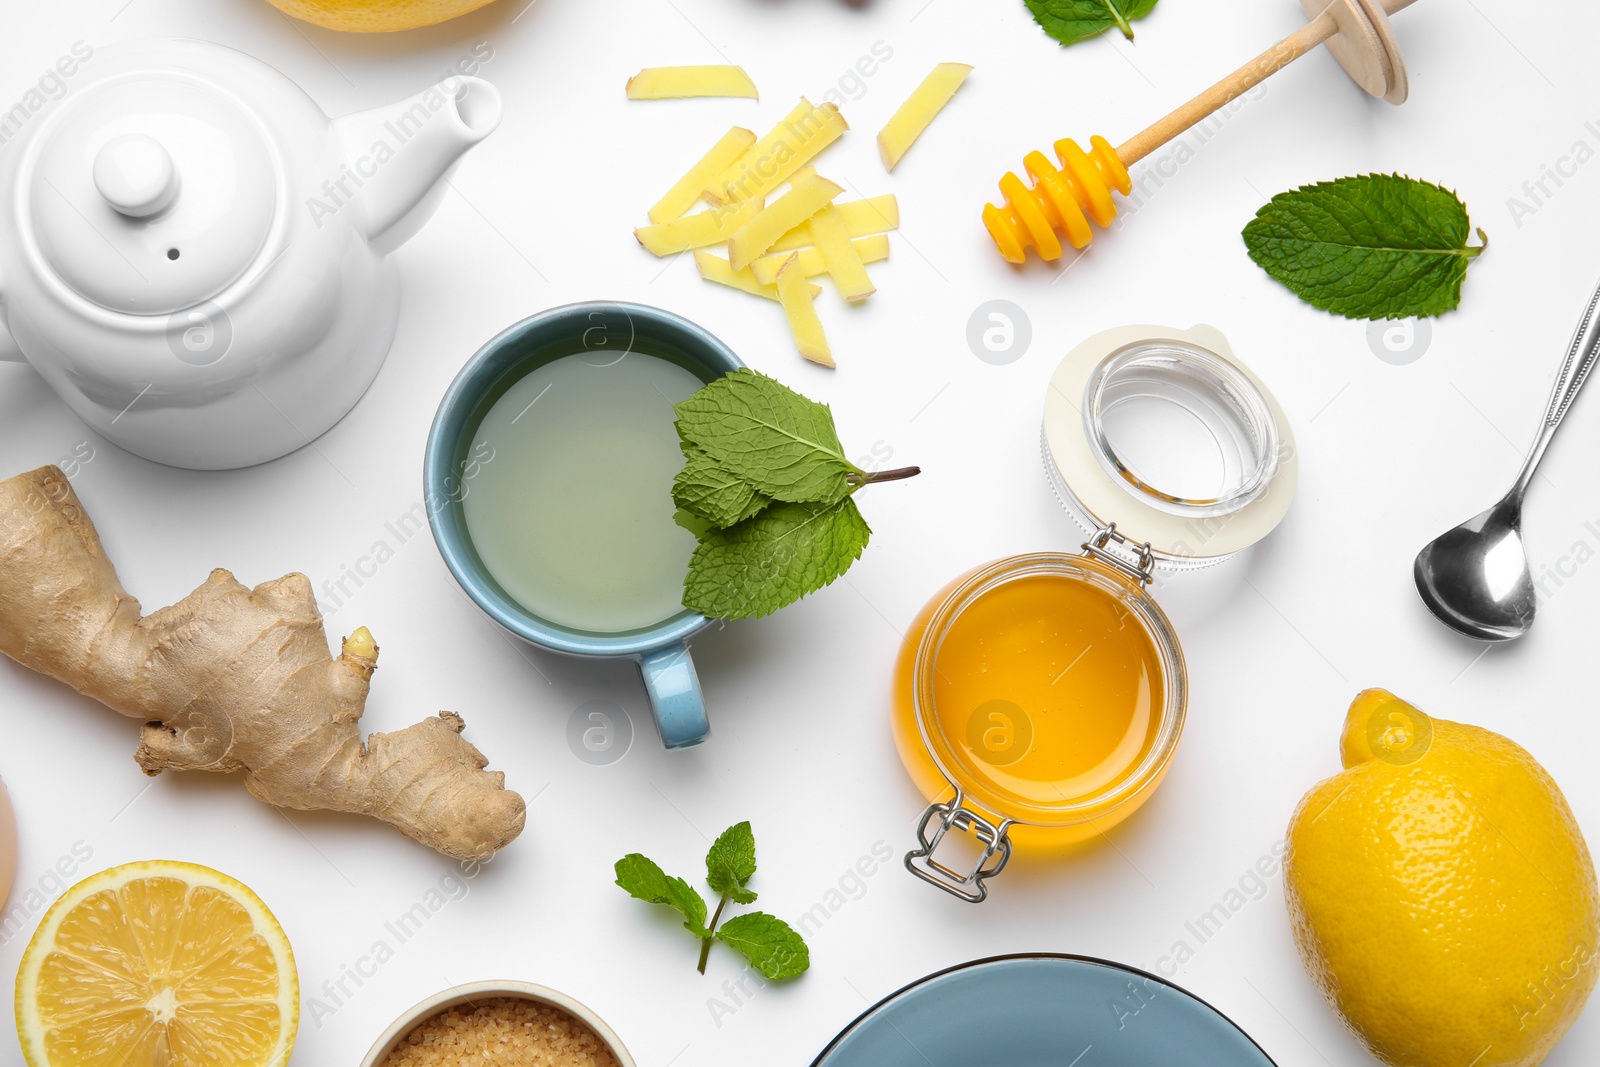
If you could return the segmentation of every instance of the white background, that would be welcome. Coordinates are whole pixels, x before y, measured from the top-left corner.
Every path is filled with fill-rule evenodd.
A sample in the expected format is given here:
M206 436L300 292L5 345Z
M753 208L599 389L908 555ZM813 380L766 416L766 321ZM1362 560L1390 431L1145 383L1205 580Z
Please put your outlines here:
M1511 480L1599 264L1600 164L1589 164L1530 215L1514 220L1507 201L1581 139L1600 148L1600 72L1589 53L1600 19L1590 4L1427 0L1395 19L1410 60L1414 97L1400 110L1362 96L1324 53L1282 74L1064 278L1036 262L1014 271L997 258L977 218L999 175L1060 136L1124 138L1302 21L1288 0L1166 1L1130 45L1112 35L1064 52L1036 28L1019 0L538 0L506 0L452 24L394 37L342 36L291 22L259 0L3 0L0 100L15 101L73 42L187 34L238 47L276 65L336 115L408 96L485 40L508 108L503 127L466 159L436 220L399 254L406 295L395 350L365 401L315 447L253 470L202 475L148 464L91 435L27 367L0 366L0 474L33 469L90 442L96 455L75 481L128 587L151 609L178 599L220 565L252 584L299 569L320 585L387 538L398 553L328 623L335 636L367 623L384 648L365 724L390 730L447 707L531 803L527 833L333 1013L312 1021L312 1001L454 866L381 826L346 817L274 813L225 778L167 776L148 786L133 762L137 726L9 662L0 664L0 765L22 821L22 862L10 913L35 922L21 900L78 841L93 851L87 870L154 856L198 861L229 871L261 892L294 939L306 998L298 1064L352 1064L403 1007L454 982L514 976L563 989L601 1012L645 1065L804 1064L868 1003L929 971L988 954L1037 950L1089 953L1149 968L1280 839L1301 793L1335 770L1343 710L1358 688L1382 684L1435 713L1504 731L1544 762L1590 829L1600 824L1591 661L1600 614L1600 569L1574 565L1600 549L1599 409L1581 403L1534 486L1527 521L1535 569L1564 567L1529 639L1487 652L1434 623L1411 589L1410 560L1425 540L1491 502ZM611 862L634 849L695 876L709 836L746 817L758 830L762 906L796 919L881 841L903 852L922 801L904 777L887 730L889 670L902 630L926 598L960 570L1001 555L1077 544L1039 471L1037 430L1046 380L1067 348L1102 327L1138 322L1216 324L1284 402L1300 440L1301 493L1280 531L1222 581L1172 591L1194 684L1188 731L1164 789L1106 845L1063 864L1014 867L981 909L957 903L890 866L812 938L812 972L714 1023L707 1002L740 967L721 949L701 979L689 937L611 885ZM457 591L426 536L397 547L383 526L419 501L423 440L440 394L481 341L539 308L592 297L652 302L702 321L756 367L833 406L848 447L924 467L923 477L863 494L875 541L845 581L771 619L706 634L694 646L717 734L701 749L668 755L652 736L634 667L563 660L512 645ZM867 307L822 306L840 365L832 374L801 362L774 306L701 283L690 260L655 261L631 239L649 204L730 124L766 130L804 93L819 101L880 41L894 52L844 107L853 128L822 169L863 194L897 193L905 222ZM1402 171L1455 187L1494 242L1420 361L1397 367L1375 358L1362 324L1317 313L1271 282L1249 261L1237 233L1267 196L1298 184L1366 171ZM1237 1021L1284 1067L1369 1064L1301 971L1276 879L1177 975ZM936 61L974 63L973 79L891 179L878 162L873 134ZM725 61L745 65L765 94L752 101L627 103L622 84L642 65ZM573 709L598 698L624 707L639 729L632 752L607 768L580 763L564 740ZM1033 347L1009 367L979 362L964 339L969 314L1002 297L1032 317ZM1600 1059L1600 1022L1592 1010L1547 1062L1567 1067ZM0 972L13 973L27 933L0 945Z

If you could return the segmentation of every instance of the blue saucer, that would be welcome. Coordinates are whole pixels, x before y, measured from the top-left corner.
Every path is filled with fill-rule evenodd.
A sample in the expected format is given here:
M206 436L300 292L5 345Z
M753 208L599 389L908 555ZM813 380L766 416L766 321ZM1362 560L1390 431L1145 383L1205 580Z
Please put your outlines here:
M1159 1064L1181 1064L1185 1067L1274 1067L1273 1062L1243 1031L1205 1002L1154 975L1105 961L1084 957L1039 954L998 957L972 962L929 976L897 992L858 1017L814 1062L812 1067L972 1067L979 1064L1032 1067L1146 1067Z

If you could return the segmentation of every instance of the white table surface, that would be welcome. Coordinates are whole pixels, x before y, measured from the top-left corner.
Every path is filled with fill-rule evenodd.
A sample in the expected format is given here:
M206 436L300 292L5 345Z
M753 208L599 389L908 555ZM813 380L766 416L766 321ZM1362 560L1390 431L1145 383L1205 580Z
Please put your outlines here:
M1279 76L1063 279L1036 262L1017 272L996 257L977 217L1001 173L1059 136L1123 138L1301 22L1287 0L1166 1L1130 45L1112 35L1064 52L1037 30L1019 0L537 0L508 0L440 28L397 36L341 36L289 21L258 0L4 0L0 100L13 101L73 42L189 34L240 48L282 68L334 115L384 103L419 89L485 41L508 108L503 127L466 159L436 220L399 254L406 295L393 355L363 403L313 448L249 471L208 474L167 469L128 455L88 432L26 366L0 366L0 470L16 473L92 447L75 481L128 587L151 609L179 598L222 565L251 585L299 569L321 585L387 540L396 553L328 621L336 636L367 623L384 648L365 725L390 730L447 707L531 803L526 835L474 879L383 827L350 817L275 813L220 776L143 778L133 762L136 725L8 662L0 662L0 766L22 821L22 859L0 969L11 976L61 857L90 853L82 872L153 856L197 861L228 871L260 891L293 938L305 993L297 1064L353 1064L403 1007L452 983L511 976L558 987L595 1007L646 1065L804 1064L866 1005L927 972L986 955L1037 950L1090 954L1150 968L1280 839L1301 793L1338 768L1337 739L1347 701L1364 686L1390 687L1433 713L1504 731L1544 762L1590 829L1600 825L1591 661L1600 612L1600 508L1589 458L1600 451L1600 409L1582 403L1549 457L1527 510L1535 573L1562 568L1529 639L1491 652L1445 632L1418 603L1408 572L1418 546L1499 495L1534 432L1563 347L1600 268L1600 163L1587 162L1535 206L1522 189L1581 142L1600 148L1600 72L1588 52L1600 22L1592 5L1560 0L1533 16L1511 0L1428 1L1397 17L1414 91L1403 109L1363 97L1322 53ZM1075 861L1011 870L980 909L948 899L890 864L856 887L846 876L876 846L903 852L922 802L902 772L887 729L889 668L903 628L932 591L969 565L1017 551L1072 547L1079 539L1040 476L1037 434L1044 384L1063 352L1093 331L1135 321L1217 325L1284 402L1300 440L1301 493L1279 533L1221 579L1168 592L1188 654L1194 691L1187 733L1166 785L1139 816ZM702 321L756 367L833 406L848 447L924 467L922 478L863 494L875 541L846 580L771 619L708 633L694 647L717 735L693 752L660 751L633 666L563 660L512 645L457 591L426 535L400 544L384 526L418 502L424 436L442 390L483 340L534 310L589 297L653 302ZM822 304L841 369L826 373L797 358L775 307L700 282L691 260L655 261L630 236L657 195L731 123L766 130L804 93L818 101L878 45L893 56L846 96L853 129L823 168L865 194L897 193L905 222L867 307ZM1420 360L1398 367L1375 357L1363 325L1310 310L1250 263L1237 233L1267 196L1298 184L1366 171L1402 171L1455 187L1494 242ZM701 979L689 938L611 885L611 862L635 849L696 877L709 836L746 817L758 830L762 906L793 920L841 886L854 891L813 938L809 975L713 1012L741 963L721 949ZM1276 879L1183 966L1176 979L1232 1016L1284 1067L1369 1064L1301 970ZM936 61L975 63L969 84L891 179L878 162L873 134ZM745 65L764 100L627 103L622 83L641 66L728 60ZM565 741L569 715L592 699L623 707L639 732L626 758L601 768L577 760ZM978 361L964 339L969 314L991 298L1015 301L1032 320L1032 349L1008 367ZM326 992L442 881L465 887L349 997ZM1568 1067L1600 1059L1600 1019L1592 1009L1547 1062ZM6 1039L0 1065L22 1062Z

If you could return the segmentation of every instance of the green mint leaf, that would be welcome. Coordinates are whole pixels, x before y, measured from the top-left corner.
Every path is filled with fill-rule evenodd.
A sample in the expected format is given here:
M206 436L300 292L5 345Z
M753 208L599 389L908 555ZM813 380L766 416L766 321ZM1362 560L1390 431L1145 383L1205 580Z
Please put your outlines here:
M715 893L728 897L740 904L748 904L757 900L757 894L745 888L756 870L755 842L750 822L746 821L729 828L713 844L706 858L708 882Z
M835 581L859 558L872 533L852 499L847 497L830 506L816 503L775 503L760 514L726 530L707 532L694 553L685 582L684 606L712 618L754 618L768 615Z
M702 517L684 509L680 508L674 512L673 520L675 524L693 534L697 540L714 528Z
M845 458L829 409L746 367L709 384L676 407L679 434L685 443L703 451L715 465L764 494L780 501L833 504L851 493L850 478L863 473Z
M768 980L778 980L795 977L809 968L809 950L800 935L781 920L762 912L751 912L726 920L715 936L739 951Z
M649 903L667 905L682 913L685 919L683 926L697 937L706 938L707 905L703 898L681 878L667 876L657 864L640 854L635 853L626 856L615 864L616 884L634 897Z
M1471 228L1466 207L1454 193L1430 183L1397 175L1366 175L1306 186L1274 197L1242 232L1250 257L1270 275L1311 305L1348 318L1369 319L1436 316L1457 308L1469 264L1487 247L1487 236L1477 231L1484 245L1468 246Z
M1159 0L1025 0L1027 7L1044 30L1064 46L1097 36L1115 27L1131 42L1135 37L1131 22L1150 15Z
M761 493L737 475L722 467L703 449L685 442L683 446L686 462L673 483L673 500L679 508L701 518L715 528L726 528L755 515L771 503L771 498Z

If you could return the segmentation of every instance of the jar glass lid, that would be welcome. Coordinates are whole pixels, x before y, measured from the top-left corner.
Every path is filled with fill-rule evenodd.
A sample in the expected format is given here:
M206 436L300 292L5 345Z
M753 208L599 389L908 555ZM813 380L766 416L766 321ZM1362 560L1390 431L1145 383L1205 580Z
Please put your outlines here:
M1284 412L1263 383L1233 356L1224 336L1203 325L1186 331L1155 327L1124 327L1091 337L1069 353L1053 377L1047 397L1043 433L1044 457L1052 485L1069 512L1091 535L1113 525L1134 544L1147 543L1155 564L1166 569L1187 569L1219 563L1268 534L1286 514L1298 478L1294 439Z

